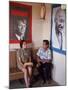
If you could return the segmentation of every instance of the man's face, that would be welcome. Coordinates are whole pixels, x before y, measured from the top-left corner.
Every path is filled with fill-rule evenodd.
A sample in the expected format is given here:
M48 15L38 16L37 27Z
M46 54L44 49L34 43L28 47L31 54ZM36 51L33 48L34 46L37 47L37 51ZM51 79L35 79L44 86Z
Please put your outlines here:
M49 45L46 44L46 42L43 42L43 48L46 49L47 49Z
M64 28L65 20L65 14L64 10L61 10L61 9L57 11L55 19L56 26L56 30L58 30L58 32L62 32Z
M26 27L26 21L19 21L18 28L20 33L23 34L25 33Z

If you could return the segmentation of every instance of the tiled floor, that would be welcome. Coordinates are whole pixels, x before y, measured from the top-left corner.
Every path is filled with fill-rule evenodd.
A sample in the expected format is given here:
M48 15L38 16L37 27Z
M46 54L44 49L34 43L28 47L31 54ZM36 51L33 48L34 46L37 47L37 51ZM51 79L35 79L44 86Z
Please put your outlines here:
M48 83L43 84L41 79L36 80L38 79L34 80L34 82L33 80L32 87L42 87L55 86L59 86L56 82L52 80L51 83L47 84ZM25 84L23 79L21 83L19 80L14 80L16 81L11 81L10 83L10 87L8 88L12 89L21 88L25 88Z

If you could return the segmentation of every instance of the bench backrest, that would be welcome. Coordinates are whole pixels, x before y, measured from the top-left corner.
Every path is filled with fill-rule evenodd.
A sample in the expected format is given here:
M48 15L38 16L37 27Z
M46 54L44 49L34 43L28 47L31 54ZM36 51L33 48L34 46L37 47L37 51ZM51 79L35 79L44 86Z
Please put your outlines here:
M16 68L17 64L16 66L16 51L10 51L9 54L9 67L12 68Z

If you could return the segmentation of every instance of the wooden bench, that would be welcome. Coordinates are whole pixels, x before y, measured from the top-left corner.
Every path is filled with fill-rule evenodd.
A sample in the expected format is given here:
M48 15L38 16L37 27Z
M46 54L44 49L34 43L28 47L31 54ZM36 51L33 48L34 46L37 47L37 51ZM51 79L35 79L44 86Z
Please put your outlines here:
M16 51L10 51L9 54L9 61L10 59L9 64L9 68L10 66L9 71L9 78L10 80L14 80L23 78L23 72L21 71L17 68L17 64L16 59L17 59L16 55Z

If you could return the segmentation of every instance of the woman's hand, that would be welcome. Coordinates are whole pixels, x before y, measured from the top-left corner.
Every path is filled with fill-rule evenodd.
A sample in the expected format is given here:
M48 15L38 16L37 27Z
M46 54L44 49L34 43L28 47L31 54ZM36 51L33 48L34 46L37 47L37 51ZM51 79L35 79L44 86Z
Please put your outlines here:
M26 68L26 65L24 63L23 68Z
M33 66L33 63L31 62L26 63L24 64L25 68L27 66Z

